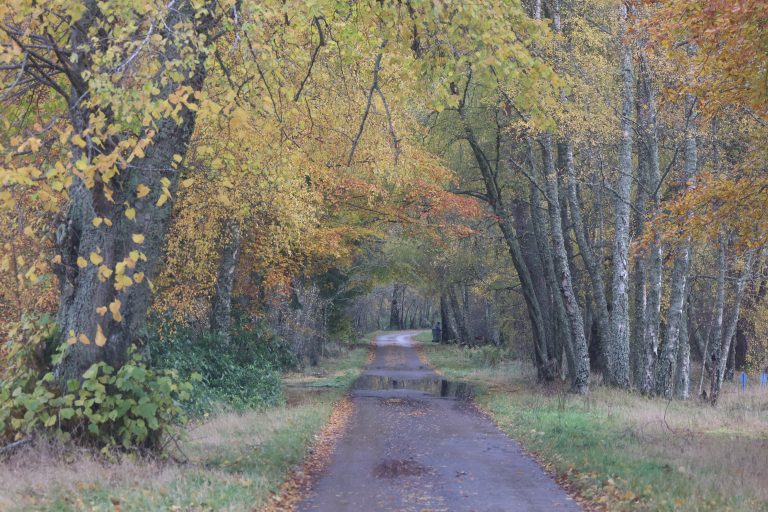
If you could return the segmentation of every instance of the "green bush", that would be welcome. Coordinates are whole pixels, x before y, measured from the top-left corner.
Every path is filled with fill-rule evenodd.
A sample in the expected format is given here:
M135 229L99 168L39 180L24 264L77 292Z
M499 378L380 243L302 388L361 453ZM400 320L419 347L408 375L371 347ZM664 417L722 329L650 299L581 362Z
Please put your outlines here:
M105 363L97 363L84 373L81 381L70 379L63 390L54 381L54 374L49 372L40 380L20 379L0 385L0 437L9 438L27 434L40 429L51 430L62 440L74 439L80 442L108 449L119 446L128 449L159 449L165 435L185 423L186 417L180 404L189 399L193 384L179 380L175 370L152 370L143 364L139 355L134 353L130 361L116 371ZM199 379L198 375L192 374L192 380Z
M198 372L202 378L194 385L190 400L184 405L188 411L198 414L211 410L222 405L236 409L263 407L279 403L282 399L281 370L296 365L295 359L287 346L268 331L252 325L250 329L236 328L228 344L220 335L210 332L197 335L188 330L179 330L174 335L151 341L150 352L155 366L173 368L183 377Z

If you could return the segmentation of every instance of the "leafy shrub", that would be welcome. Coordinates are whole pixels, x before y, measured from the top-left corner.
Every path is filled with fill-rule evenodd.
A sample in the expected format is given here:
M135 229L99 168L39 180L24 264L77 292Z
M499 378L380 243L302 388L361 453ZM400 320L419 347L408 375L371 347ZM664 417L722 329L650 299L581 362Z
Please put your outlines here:
M27 434L37 429L50 429L62 440L72 439L107 449L118 446L128 449L155 449L160 447L164 436L187 420L180 403L189 399L192 383L180 381L175 370L154 370L146 367L135 352L130 361L116 371L104 362L95 364L83 374L82 382L73 379L66 383L66 389L62 390L54 381L54 375L50 372L37 381L26 379L0 384L0 438ZM192 374L192 380L199 380L199 376Z
M471 360L483 366L491 367L496 366L509 359L513 358L511 353L508 349L488 344L477 347L466 349L470 359Z
M201 375L201 380L194 385L190 401L184 404L188 411L199 414L221 405L239 409L273 405L282 401L281 369L296 366L296 361L288 347L268 331L252 325L250 329L236 328L228 344L219 334L209 332L197 335L188 330L180 330L168 338L153 340L149 346L155 366L175 368L182 377L196 373Z

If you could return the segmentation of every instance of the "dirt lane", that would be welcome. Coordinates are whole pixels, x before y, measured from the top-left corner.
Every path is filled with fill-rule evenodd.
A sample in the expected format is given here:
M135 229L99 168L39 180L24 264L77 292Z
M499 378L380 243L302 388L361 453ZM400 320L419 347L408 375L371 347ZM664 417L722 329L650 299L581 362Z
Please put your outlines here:
M534 461L522 453L518 445L460 398L468 392L465 386L449 383L422 364L410 340L413 333L392 333L378 337L375 357L353 389L354 412L344 437L339 441L329 466L297 509L302 512L385 511L576 511L581 509Z

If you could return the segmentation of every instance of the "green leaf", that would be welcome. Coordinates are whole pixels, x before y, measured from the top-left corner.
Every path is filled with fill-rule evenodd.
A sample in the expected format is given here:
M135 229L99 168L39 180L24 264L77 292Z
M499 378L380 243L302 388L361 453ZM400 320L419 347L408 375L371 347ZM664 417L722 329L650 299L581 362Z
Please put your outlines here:
M64 408L59 411L59 413L60 417L65 420L69 420L70 419L74 416L76 412L75 409L71 408Z
M132 412L138 416L145 418L149 420L154 418L157 410L157 405L153 403L143 403L132 407Z

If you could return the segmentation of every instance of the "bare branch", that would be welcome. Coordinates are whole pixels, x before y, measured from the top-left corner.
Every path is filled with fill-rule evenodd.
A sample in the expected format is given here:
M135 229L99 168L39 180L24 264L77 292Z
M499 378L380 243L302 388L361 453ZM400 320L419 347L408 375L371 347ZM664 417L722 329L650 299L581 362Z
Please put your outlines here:
M347 166L352 164L355 152L360 139L363 133L367 119L369 115L372 103L372 97L378 86L379 73L383 54L379 53L377 56L374 64L372 84L368 92L366 105L358 131L352 142L351 150L348 159ZM387 43L383 43L382 46Z

